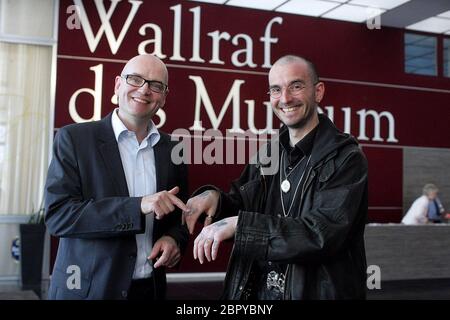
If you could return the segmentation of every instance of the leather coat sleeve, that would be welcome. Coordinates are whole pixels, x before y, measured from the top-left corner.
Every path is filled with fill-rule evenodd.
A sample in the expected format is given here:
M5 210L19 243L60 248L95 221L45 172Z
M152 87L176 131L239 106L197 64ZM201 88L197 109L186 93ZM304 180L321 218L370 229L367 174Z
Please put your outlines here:
M239 251L241 255L251 256L255 259L268 260L283 263L302 263L323 261L337 254L349 244L352 234L366 222L367 204L367 162L363 153L358 150L350 153L329 179L314 192L311 209L297 218L287 217L279 217L251 212L240 211L235 240L235 249ZM366 206L365 210L360 210L361 206Z
M240 177L236 180L231 183L231 187L230 192L227 193L217 187L213 185L205 185L195 190L191 196L192 197L196 196L208 190L215 190L220 193L219 201L216 213L213 217L214 222L224 218L238 215L239 212L244 206L243 200L239 191L240 187L256 176L250 165L246 165ZM200 222L203 222L205 218L203 214L199 219Z
M231 184L230 192L226 193L220 190L220 200L217 219L221 219L224 218L238 215L239 211L245 208L245 205L240 192L240 188L247 183L252 180L258 179L259 181L258 171L254 169L254 166L250 165L246 165L239 179L235 180Z
M61 128L55 138L53 149L53 157L49 168L45 190L45 222L50 234L60 237L87 238L103 238L143 232L144 221L140 209L141 197L109 197L96 200L83 198L81 181L75 149L69 132Z

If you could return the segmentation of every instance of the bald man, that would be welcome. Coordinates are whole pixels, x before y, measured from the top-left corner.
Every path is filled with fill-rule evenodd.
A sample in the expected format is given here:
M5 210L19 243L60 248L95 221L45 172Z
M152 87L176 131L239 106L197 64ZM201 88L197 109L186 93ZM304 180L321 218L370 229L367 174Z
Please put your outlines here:
M158 109L163 107L168 93L168 72L163 62L153 55L139 55L127 62L120 76L116 77L114 90L118 100L118 108L100 121L69 125L60 129L55 137L52 160L50 165L45 189L46 225L51 234L60 238L58 251L51 278L49 299L115 299L144 300L161 299L165 297L166 285L165 268L177 266L188 237L187 227L181 225L181 210L188 210L183 202L187 197L187 169L185 165L176 165L171 162L171 151L174 146L168 135L158 130L152 120Z
M272 159L279 163L279 170L274 174L266 174L264 163L248 164L239 179L233 182L229 193L206 186L198 190L199 194L188 201L189 211L183 214L191 232L196 221L203 213L207 214L206 225L194 242L194 256L202 263L213 260L220 254L220 242L233 237L235 241L225 280L224 298L231 299L289 300L294 299L364 299L366 290L366 262L363 236L367 215L367 161L354 138L339 131L325 115L318 114L318 105L324 97L325 85L319 80L314 64L301 57L288 55L275 62L269 73L269 86L268 93L273 111L284 125L280 130L278 139L279 151Z

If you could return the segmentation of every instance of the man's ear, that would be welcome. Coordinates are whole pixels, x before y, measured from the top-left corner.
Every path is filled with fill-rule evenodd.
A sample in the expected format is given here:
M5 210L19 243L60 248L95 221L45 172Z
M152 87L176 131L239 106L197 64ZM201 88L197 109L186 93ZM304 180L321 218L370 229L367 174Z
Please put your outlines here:
M169 92L169 89L167 89L164 93L164 98L163 96L162 102L159 107L160 108L162 109L165 105L167 96Z
M121 83L121 78L120 76L116 76L115 80L114 91L115 95L118 96L118 91L120 87Z
M323 82L318 82L315 87L315 99L316 103L320 103L322 101L325 91L325 86Z

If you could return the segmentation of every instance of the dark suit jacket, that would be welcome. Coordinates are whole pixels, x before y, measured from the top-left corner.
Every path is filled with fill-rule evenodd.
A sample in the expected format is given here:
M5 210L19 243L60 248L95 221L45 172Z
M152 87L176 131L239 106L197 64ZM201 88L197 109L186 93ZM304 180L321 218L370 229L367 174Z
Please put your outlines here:
M69 125L60 129L55 137L53 149L54 154L49 168L46 186L45 204L47 228L51 234L60 238L57 256L51 278L49 293L49 299L125 299L134 271L137 250L135 234L145 232L145 219L140 210L141 197L130 197L117 143L114 135L110 114L100 121ZM180 187L179 197L185 202L188 193L186 165L174 165L171 160L171 150L175 144L167 134L160 132L161 138L154 148L157 183L157 191L168 190L176 186ZM163 235L168 235L174 238L183 250L188 240L188 232L186 227L181 225L181 213L178 209L161 220L154 220L153 240L155 241ZM164 267L153 270L157 298L164 298L165 294L166 280ZM73 276L74 272L70 266L79 267L81 278L79 289L70 289L67 285L68 281L76 286Z

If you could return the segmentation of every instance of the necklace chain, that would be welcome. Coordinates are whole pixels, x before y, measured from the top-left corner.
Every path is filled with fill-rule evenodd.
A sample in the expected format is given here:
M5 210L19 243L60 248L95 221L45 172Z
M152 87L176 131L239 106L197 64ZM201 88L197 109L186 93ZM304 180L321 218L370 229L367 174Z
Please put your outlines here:
M266 285L268 289L273 288L277 290L283 295L285 290L285 279L289 268L289 264L285 271L279 274L275 271L271 271L267 276ZM280 196L284 217L288 217L292 208L298 189L303 178L304 174L307 170L307 168L311 158L311 154L308 158L305 169L302 174L297 185L287 213L285 210L283 198L283 193L280 189ZM284 166L284 149L281 156L281 162L280 179L280 187L281 187L282 180L282 170L285 175L285 179L287 180L289 176L303 160L304 160L305 156L300 160L288 174L286 174ZM272 280L277 280L275 282Z
M286 173L286 169L287 168L283 167L283 171L285 175L285 179L287 180L289 176L305 158L305 155L304 155L301 160L299 160L295 166L291 169L289 173ZM283 150L282 153L282 158L283 156L282 160L284 164L284 151L286 150Z
M280 196L284 217L290 216L289 215L289 214L292 208L298 189L303 178L304 174L307 170L307 168L311 158L311 154L308 158L305 169L302 174L297 185L287 213L286 212L284 204L283 197L281 190L280 191ZM281 160L281 167L284 172L284 150L282 151ZM291 170L289 174L292 173L295 168L304 158L304 156L295 167ZM280 185L281 187L282 179L282 175L280 171ZM286 175L286 180L288 177L288 175Z

